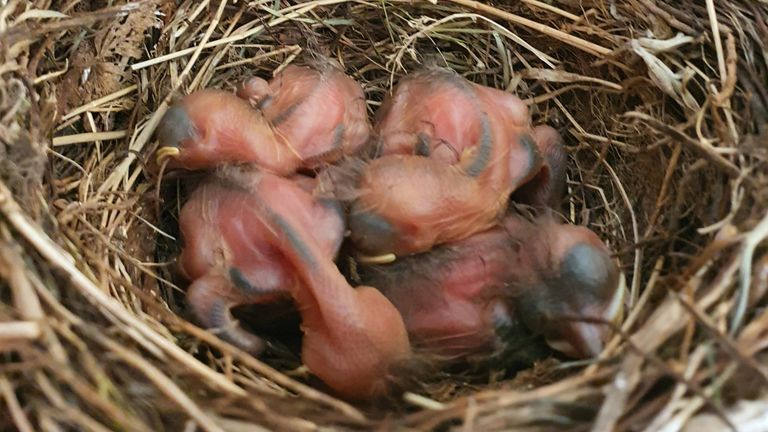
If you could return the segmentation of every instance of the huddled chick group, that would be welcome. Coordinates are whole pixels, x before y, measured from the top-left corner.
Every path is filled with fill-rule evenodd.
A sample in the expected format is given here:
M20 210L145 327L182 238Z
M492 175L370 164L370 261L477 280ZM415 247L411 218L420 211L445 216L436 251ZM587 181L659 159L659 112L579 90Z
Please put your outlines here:
M268 82L256 77L241 84L236 93L207 89L191 93L169 109L158 128L158 160L178 169L211 171L184 204L179 218L184 247L180 260L181 273L190 281L187 298L198 321L232 343L257 355L266 348L262 339L239 326L232 318L230 308L246 304L267 304L290 298L301 317L302 342L301 357L308 370L338 394L350 398L367 398L385 393L395 370L423 351L452 359L492 353L513 342L503 330L518 323L543 336L551 347L575 358L599 355L613 323L620 319L623 301L617 268L606 246L587 228L559 223L546 211L531 219L511 209L511 202L541 209L559 205L565 185L565 154L558 132L547 126L531 127L526 104L507 92L471 83L452 71L432 68L406 76L384 100L371 127L362 86L331 64L310 67L288 66ZM356 277L346 277L335 263L346 240L357 262ZM361 281L364 285L353 287L349 280Z

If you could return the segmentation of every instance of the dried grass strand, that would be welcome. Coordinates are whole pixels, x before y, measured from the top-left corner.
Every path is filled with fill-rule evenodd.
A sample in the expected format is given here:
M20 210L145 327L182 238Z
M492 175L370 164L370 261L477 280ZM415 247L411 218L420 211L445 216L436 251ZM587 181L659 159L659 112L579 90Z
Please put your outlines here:
M663 132L685 144L707 158L716 165L725 171L725 173L732 177L738 177L742 175L742 171L735 165L726 159L721 155L709 144L695 140L672 126L661 123L660 121L646 114L634 111L626 113L626 117L641 120L645 122L655 129Z
M489 14L503 19L511 23L524 26L560 41L595 56L600 57L610 54L611 50L561 31L536 22L528 19L473 0L447 0L453 3Z
M128 329L133 330L175 360L184 365L205 380L221 390L237 395L244 396L245 392L239 387L226 380L219 374L211 370L170 341L166 339L153 330L145 323L131 314L106 293L99 288L77 268L71 255L65 252L24 215L4 183L0 181L0 210L6 217L13 227L54 267L64 272L70 279L71 284L81 290L82 294L97 306L109 312L107 316L116 318L120 324ZM133 331L128 331L128 335L134 335Z
M0 376L0 392L5 400L10 416L19 432L32 432L35 430L27 417L16 396L12 385L5 376Z
M296 18L320 6L332 5L351 1L349 0L316 0L307 2L297 9L297 6L289 7L280 12L284 15L270 21L267 24L258 26L248 31L213 41L202 43L197 46L176 51L172 53L149 60L133 64L131 67L134 71L191 54L198 50L229 44L243 40L262 32L267 28L273 27L285 22Z
M218 425L203 412L197 404L193 401L169 378L161 371L140 356L117 343L99 334L95 333L90 335L101 344L121 358L121 359L146 376L149 380L153 382L158 390L165 394L189 415L196 422L199 427L208 432L225 432Z
M52 145L56 147L100 141L114 140L126 137L128 134L128 130L120 130L116 131L98 132L93 132L54 137L52 140Z

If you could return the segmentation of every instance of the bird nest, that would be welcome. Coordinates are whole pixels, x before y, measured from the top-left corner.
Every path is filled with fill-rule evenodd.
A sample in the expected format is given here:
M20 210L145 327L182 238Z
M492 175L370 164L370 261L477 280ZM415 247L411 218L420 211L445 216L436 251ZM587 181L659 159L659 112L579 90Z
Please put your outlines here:
M713 2L526 0L505 6L466 0L398 1L361 0L174 2L8 0L0 13L0 270L0 395L3 402L0 429L37 430L347 430L394 429L485 430L675 430L764 425L768 404L768 312L765 292L768 285L766 142L768 5L748 0ZM574 223L591 227L615 252L627 294L627 313L599 358L578 363L557 357L541 359L526 370L446 371L399 398L376 404L350 404L322 391L304 376L290 372L299 363L288 355L254 359L191 321L173 269L177 246L178 182L149 167L157 144L152 133L173 99L205 87L229 89L252 74L266 78L289 63L318 56L333 58L364 87L371 113L398 78L427 65L447 66L472 81L515 93L529 105L534 124L550 124L562 133L569 155L565 216Z

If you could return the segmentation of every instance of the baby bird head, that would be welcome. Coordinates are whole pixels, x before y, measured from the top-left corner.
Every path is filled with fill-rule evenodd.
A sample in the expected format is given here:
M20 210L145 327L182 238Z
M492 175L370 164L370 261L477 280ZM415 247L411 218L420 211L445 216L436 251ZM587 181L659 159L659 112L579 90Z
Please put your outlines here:
M520 243L522 250L527 256L518 270L519 274L511 285L518 285L515 302L518 315L528 328L543 335L550 347L571 357L586 358L597 356L601 352L614 324L621 320L623 312L623 291L619 284L619 271L607 248L591 230L583 227L545 222L530 230L533 234Z

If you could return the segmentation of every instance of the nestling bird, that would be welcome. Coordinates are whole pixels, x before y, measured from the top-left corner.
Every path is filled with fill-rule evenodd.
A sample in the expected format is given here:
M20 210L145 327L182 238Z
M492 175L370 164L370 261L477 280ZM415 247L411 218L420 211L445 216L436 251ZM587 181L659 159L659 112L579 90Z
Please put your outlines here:
M510 285L511 300L520 319L530 329L544 336L551 347L572 357L586 358L597 356L602 350L607 337L611 334L611 323L618 324L623 316L624 292L619 283L619 269L612 259L610 251L594 232L583 226L556 223L552 218L543 218L532 223L521 217L507 217L504 223L504 230L514 239L513 244L517 251L516 260L510 263L508 280Z
M181 211L180 226L185 243L180 262L184 272L192 282L188 292L188 300L195 314L206 327L220 329L222 337L255 354L265 348L262 340L233 323L229 309L236 305L268 302L287 297L292 299L301 317L302 340L302 360L309 370L339 394L351 398L366 397L386 392L389 369L410 356L410 345L401 316L390 302L373 287L351 287L335 265L334 260L344 231L343 216L334 204L317 199L306 190L310 180L293 180L260 171L230 168L211 177L194 192Z
M188 291L188 299L195 314L206 327L220 328L222 337L257 355L263 348L261 341L232 322L229 309L237 305L269 302L288 295L302 284L278 248L270 240L269 225L263 222L264 216L260 215L257 204L261 199L258 187L270 186L298 211L290 215L302 223L313 223L318 229L312 232L315 241L320 244L327 259L334 260L341 242L344 229L343 215L334 202L314 199L301 185L310 178L292 181L244 169L229 168L218 172L205 180L191 195L181 210L179 220L184 246L179 260L183 274L192 282Z
M391 264L362 266L363 283L375 286L395 305L402 315L414 346L452 358L462 358L478 354L499 352L517 341L504 339L506 329L522 323L533 333L543 335L551 347L572 357L591 357L599 354L611 327L601 324L620 320L623 296L618 284L618 269L611 259L608 250L592 231L580 226L558 224L546 217L532 222L518 215L509 215L499 226L459 241L445 244L428 252L409 256Z
M361 85L345 74L334 64L328 61L317 63L311 68L289 65L269 82L257 77L247 80L238 88L237 95L250 101L266 118L293 149L299 153L304 168L312 168L318 164L334 162L344 155L354 155L368 140L371 130L371 126L367 116L365 97Z
M471 83L452 71L431 69L405 77L387 98L377 114L370 153L375 157L358 181L359 193L350 210L351 238L358 249L369 255L393 254L399 256L426 251L435 245L458 240L492 227L505 210L511 193L537 177L545 165L540 146L553 155L554 166L547 165L554 175L542 174L540 185L534 185L522 200L537 201L535 197L549 181L558 181L563 167L558 158L563 154L559 140L552 140L548 130L538 129L531 134L527 108L519 98L505 92Z
M206 169L228 164L252 163L279 175L288 175L302 168L313 168L324 163L330 163L345 155L354 153L367 141L370 131L363 92L358 83L330 64L311 68L290 65L268 82L260 78L251 78L239 88L237 95L222 90L206 89L197 91L185 97L167 111L156 130L161 146L157 154L158 160L171 159L169 166L193 170Z

